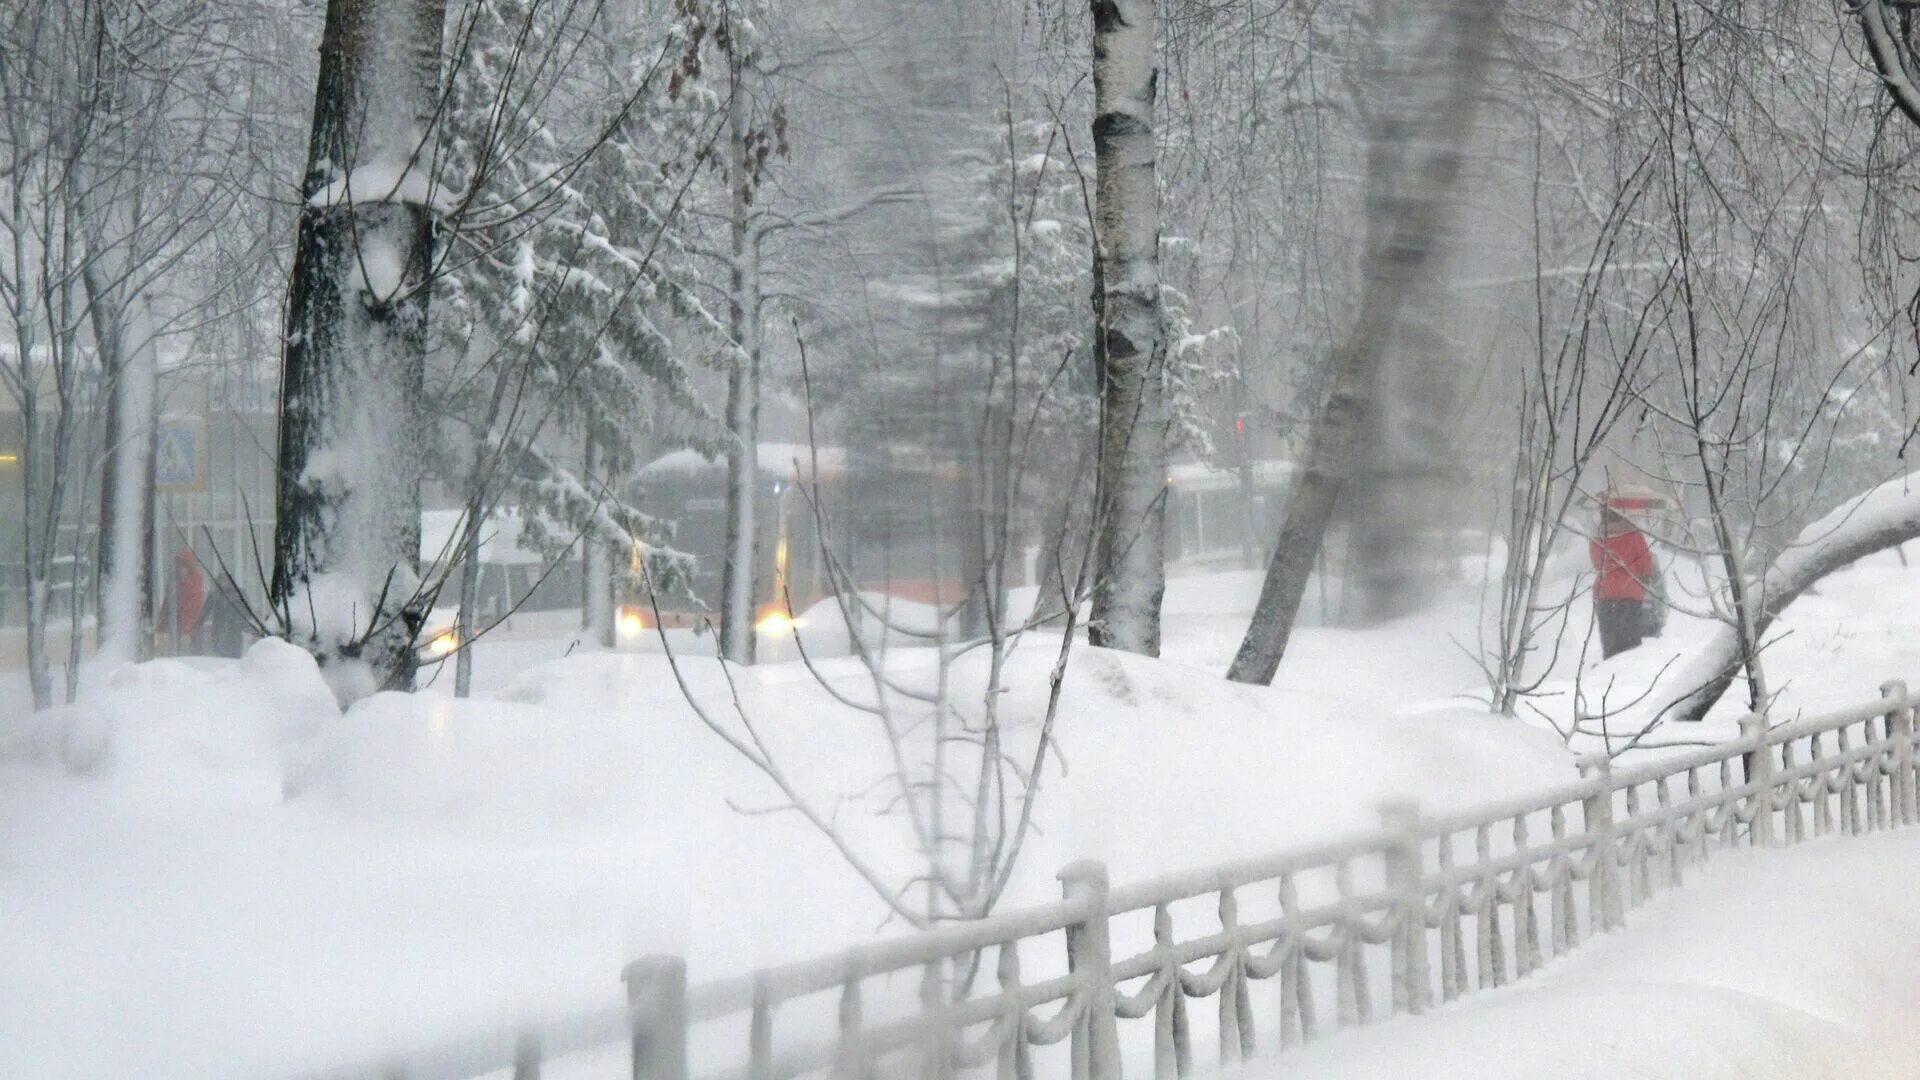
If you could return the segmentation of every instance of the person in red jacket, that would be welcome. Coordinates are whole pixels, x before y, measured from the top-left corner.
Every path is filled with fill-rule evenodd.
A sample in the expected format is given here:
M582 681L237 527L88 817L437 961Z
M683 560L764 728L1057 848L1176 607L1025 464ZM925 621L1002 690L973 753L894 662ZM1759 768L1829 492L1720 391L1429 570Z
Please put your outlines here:
M178 654L199 652L199 633L206 605L206 586L204 574L194 552L189 548L181 548L177 557L173 630Z
M1639 645L1647 633L1648 584L1655 578L1652 554L1644 535L1621 510L1602 504L1600 535L1590 543L1590 557L1597 575L1594 591L1594 608L1601 635L1603 655L1608 658Z

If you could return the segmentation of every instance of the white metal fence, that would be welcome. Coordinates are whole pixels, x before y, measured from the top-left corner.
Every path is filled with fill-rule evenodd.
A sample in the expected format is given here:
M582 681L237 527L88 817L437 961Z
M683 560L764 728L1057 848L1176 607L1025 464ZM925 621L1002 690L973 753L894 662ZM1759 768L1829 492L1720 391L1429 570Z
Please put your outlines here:
M1625 912L1706 860L1714 848L1761 847L1914 823L1918 817L1913 704L1904 683L1891 682L1876 701L1837 713L1770 726L1763 715L1744 718L1739 739L1616 770L1601 756L1584 761L1578 783L1440 819L1423 818L1412 804L1385 806L1379 830L1318 846L1110 889L1103 865L1083 861L1062 871L1062 900L690 988L681 959L651 956L626 966L626 999L597 1012L518 1031L502 1030L329 1075L454 1080L497 1072L532 1080L552 1058L617 1043L636 1080L784 1080L816 1074L842 1080L905 1076L943 1080L962 1070L1009 1080L1066 1072L1074 1080L1118 1080L1125 1068L1164 1080L1252 1055L1260 1038L1282 1048L1390 1013L1420 1013L1434 1003L1525 976L1589 935L1618 927ZM1210 1028L1219 1048L1196 1065L1196 1044ZM1214 1016L1196 1016L1188 1001L1212 998ZM1203 928L1180 932L1204 906ZM1116 939L1140 945L1116 956Z

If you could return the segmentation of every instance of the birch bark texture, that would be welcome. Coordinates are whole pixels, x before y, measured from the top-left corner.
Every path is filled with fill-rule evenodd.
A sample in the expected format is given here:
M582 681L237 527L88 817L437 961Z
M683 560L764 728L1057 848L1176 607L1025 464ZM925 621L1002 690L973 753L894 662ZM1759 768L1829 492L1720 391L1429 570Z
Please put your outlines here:
M1156 0L1092 0L1095 184L1093 297L1095 358L1101 379L1100 449L1095 582L1089 626L1090 643L1157 657L1164 578L1164 523L1169 417L1166 384L1167 344L1161 305L1158 254L1160 228L1154 134L1158 73L1156 65Z
M410 689L416 665L414 640L425 617L418 576L424 363L435 228L432 123L438 101L445 0L329 0L326 18L283 347L273 605L287 638L311 651L343 704L378 689Z
M1373 403L1370 396L1410 294L1420 287L1435 258L1463 164L1465 146L1482 92L1500 0L1452 0L1419 10L1388 4L1381 29L1393 46L1378 51L1383 70L1374 73L1368 107L1393 110L1405 117L1402 123L1369 127L1376 137L1395 138L1396 146L1369 149L1369 169L1393 169L1395 176L1369 178L1369 187L1381 194L1369 210L1385 219L1368 223L1379 239L1365 265L1355 319L1332 357L1332 387L1313 424L1301 466L1288 493L1283 522L1247 634L1228 672L1229 680L1270 685L1280 663L1335 506L1355 470Z
M749 161L749 103L745 81L750 69L742 57L731 55L731 95L728 108L729 255L728 274L728 329L740 353L729 372L727 414L729 444L721 618L719 640L721 657L734 663L747 664L754 660L758 521L756 500L760 481L758 460L759 376L757 251L750 235L754 178Z

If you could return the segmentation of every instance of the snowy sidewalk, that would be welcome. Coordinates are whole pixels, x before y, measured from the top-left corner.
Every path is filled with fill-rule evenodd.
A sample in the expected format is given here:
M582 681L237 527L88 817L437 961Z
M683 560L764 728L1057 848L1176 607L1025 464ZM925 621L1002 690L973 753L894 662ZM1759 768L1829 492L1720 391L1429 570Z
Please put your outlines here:
M1858 837L1835 836L1786 850L1721 854L1686 882L1629 914L1625 929L1592 940L1518 985L1474 994L1421 1017L1398 1018L1287 1052L1255 1059L1224 1074L1240 1080L1394 1078L1500 1080L1644 1077L1692 1080L1909 1078L1920 1074L1920 1041L1914 1037L1920 1001L1920 828Z

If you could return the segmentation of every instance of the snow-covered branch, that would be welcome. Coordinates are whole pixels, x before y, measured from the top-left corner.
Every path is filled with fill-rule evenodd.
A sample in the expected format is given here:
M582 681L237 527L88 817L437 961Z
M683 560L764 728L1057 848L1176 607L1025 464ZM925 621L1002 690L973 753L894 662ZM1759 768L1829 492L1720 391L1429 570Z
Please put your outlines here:
M1782 612L1821 578L1864 557L1920 537L1920 471L1888 481L1848 501L1804 529L1761 577L1750 583L1750 592L1758 598L1755 614L1755 637L1762 636ZM1669 673L1669 684L1685 688L1677 697L1666 699L1644 718L1648 724L1670 719L1697 721L1721 698L1742 670L1740 630L1730 622L1718 625L1704 647Z

